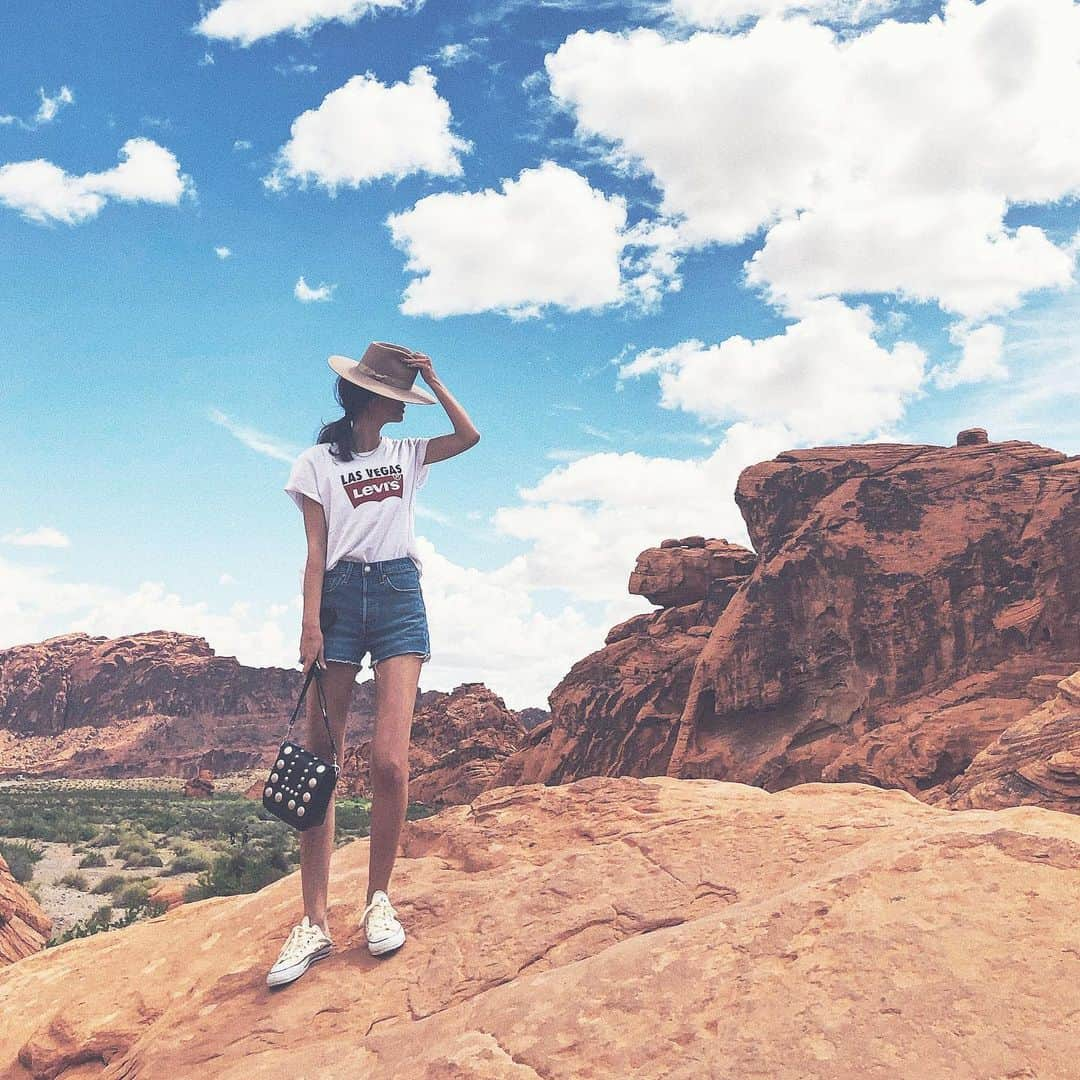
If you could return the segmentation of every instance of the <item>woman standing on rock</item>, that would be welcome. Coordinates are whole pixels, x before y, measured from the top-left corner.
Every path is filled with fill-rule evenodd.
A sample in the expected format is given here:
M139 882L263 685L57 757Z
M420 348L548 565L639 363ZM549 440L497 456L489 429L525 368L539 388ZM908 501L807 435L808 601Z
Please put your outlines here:
M375 679L376 712L369 767L372 801L367 905L359 916L372 955L395 951L406 938L386 892L408 803L408 750L420 668L431 656L426 610L420 583L422 564L415 544L413 515L416 490L424 484L431 464L458 455L479 442L479 431L436 375L429 356L391 343L373 342L359 361L332 355L328 363L338 375L335 394L346 415L321 429L317 442L298 456L285 489L303 513L307 543L300 659L305 671L318 662L338 760L344 758L344 732L357 672L369 650ZM333 949L327 918L329 870L335 834L335 808L332 794L324 823L300 833L303 918L292 930L266 980L270 987L292 982ZM418 371L444 407L455 432L437 437L391 438L380 433L383 425L403 420L405 403L436 404L435 398L412 388ZM308 698L306 747L329 761L333 752L315 693Z

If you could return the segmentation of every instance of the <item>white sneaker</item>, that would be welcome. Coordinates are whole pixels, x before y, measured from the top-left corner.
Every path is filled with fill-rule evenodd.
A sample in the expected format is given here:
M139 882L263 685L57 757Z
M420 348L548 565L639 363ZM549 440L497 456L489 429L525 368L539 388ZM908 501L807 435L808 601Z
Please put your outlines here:
M360 921L364 929L370 954L379 955L397 949L405 942L405 931L396 917L396 913L385 891L376 890L360 917Z
M312 924L306 914L300 923L293 927L274 964L267 975L266 982L268 987L274 987L290 983L304 974L312 963L329 955L333 947L333 941L318 924Z

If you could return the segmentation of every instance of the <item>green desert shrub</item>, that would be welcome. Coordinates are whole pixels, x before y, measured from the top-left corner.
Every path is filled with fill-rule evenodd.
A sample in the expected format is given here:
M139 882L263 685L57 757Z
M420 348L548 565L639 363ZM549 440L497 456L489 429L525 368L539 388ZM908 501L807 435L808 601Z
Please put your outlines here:
M92 893L97 895L114 892L120 888L126 883L128 879L126 875L119 873L111 873L103 877L92 889Z
M44 856L44 848L33 845L24 840L0 841L0 853L6 861L14 879L21 884L26 885L32 878L35 864Z
M126 885L113 895L113 906L124 908L138 908L147 904L149 900L149 889L146 883L142 881L135 881Z
M284 849L279 846L269 850L243 849L229 852L215 857L210 867L200 875L199 880L185 889L185 899L189 901L202 899L213 896L223 896L254 892L290 872L292 868Z
M57 880L57 884L80 890L85 892L89 890L89 882L85 875L81 874L76 871L70 871Z
M74 924L53 940L48 941L46 948L77 938L86 937L110 927L113 911L112 905L102 905L88 918Z
M79 863L79 868L98 868L105 867L108 861L103 853L96 851L85 854Z
M96 933L129 925L141 918L154 918L167 912L167 905L157 901L144 900L127 908L122 916L117 920L113 920L113 906L104 904L87 919L75 924L58 937L48 943L47 948L75 938L86 937Z
M115 858L122 860L127 865L133 860L155 853L153 844L140 838L133 838L124 841L117 846L114 854Z
M211 865L210 860L193 852L177 855L163 872L163 876L192 872L199 873L209 869Z
M146 852L132 855L124 861L123 866L127 868L162 867L164 863L161 857L155 852Z

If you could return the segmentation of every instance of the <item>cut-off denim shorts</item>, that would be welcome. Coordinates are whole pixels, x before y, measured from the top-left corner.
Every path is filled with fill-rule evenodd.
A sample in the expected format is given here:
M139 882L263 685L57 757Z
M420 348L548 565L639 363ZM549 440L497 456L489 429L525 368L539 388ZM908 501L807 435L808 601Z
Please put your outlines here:
M409 556L374 562L362 562L344 557L324 575L320 619L324 642L324 656L327 662L335 661L361 666L366 653L370 650L372 671L382 659L405 653L422 655L422 663L430 659L430 642L426 611L417 566Z

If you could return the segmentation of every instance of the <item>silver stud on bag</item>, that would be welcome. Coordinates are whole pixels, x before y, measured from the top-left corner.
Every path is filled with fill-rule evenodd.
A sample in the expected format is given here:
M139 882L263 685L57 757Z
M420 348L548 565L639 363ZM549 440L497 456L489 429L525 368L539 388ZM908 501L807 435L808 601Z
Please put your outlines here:
M325 765L321 764L317 766L316 771L317 773L321 773L325 771Z
M279 790L274 796L274 800L277 802L281 802L283 796Z
M288 803L288 807L290 810L295 809L296 805L295 799L290 799Z
M317 782L316 778L312 777L308 782L308 786L311 788L315 788L317 786Z
M298 816L302 816L305 812L305 808L301 805L297 810L296 812Z
M305 792L302 797L304 802L309 802L311 798L311 794L309 792Z
M264 796L268 797L272 795L273 791L272 787L267 786L264 791Z
M286 746L283 751L284 754L289 754L291 753L293 748L290 746Z
M284 762L282 759L278 759L276 763L276 769L280 769L284 767Z
M272 773L270 778L272 782L277 782L279 778L279 775L276 771Z

